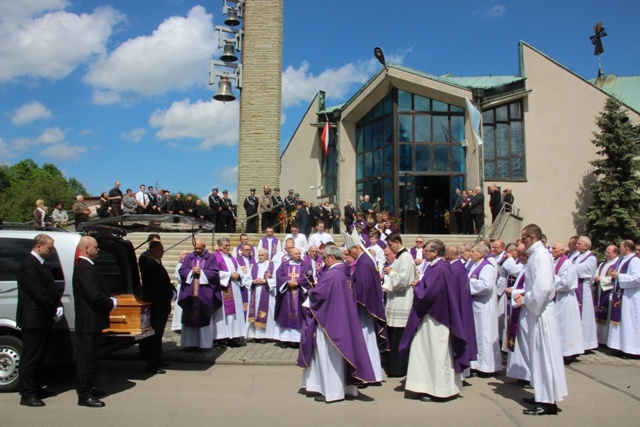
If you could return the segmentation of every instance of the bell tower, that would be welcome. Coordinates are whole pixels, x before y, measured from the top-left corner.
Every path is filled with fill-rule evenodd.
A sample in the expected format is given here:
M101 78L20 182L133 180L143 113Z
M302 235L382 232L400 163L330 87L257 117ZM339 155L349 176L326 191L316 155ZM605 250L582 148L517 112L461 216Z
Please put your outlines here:
M283 0L244 0L243 24L244 28L242 59L242 92L240 98L240 110L237 201L238 205L238 228L246 217L242 204L250 188L256 188L258 198L261 194L263 185L269 185L271 189L278 186L280 174L280 137L282 98L282 52L283 30Z

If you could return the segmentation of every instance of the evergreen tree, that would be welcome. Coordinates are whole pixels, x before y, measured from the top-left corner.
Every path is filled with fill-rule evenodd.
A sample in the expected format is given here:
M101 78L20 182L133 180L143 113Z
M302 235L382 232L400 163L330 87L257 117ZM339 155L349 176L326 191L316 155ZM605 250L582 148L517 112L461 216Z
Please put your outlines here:
M585 217L586 223L586 234L591 237L593 250L602 254L608 244L617 244L624 239L630 239L636 242L640 242L640 160L640 144L638 140L638 129L632 125L626 112L622 110L620 101L611 97L605 104L604 110L596 120L600 133L594 133L595 137L592 141L598 149L599 159L592 161L596 181L590 185L594 202L588 207Z

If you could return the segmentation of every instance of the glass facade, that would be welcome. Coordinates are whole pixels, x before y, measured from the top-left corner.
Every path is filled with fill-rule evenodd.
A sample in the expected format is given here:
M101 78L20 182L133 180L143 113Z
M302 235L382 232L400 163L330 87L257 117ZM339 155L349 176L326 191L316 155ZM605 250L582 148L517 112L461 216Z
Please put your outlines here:
M483 132L484 176L486 180L501 181L521 181L526 179L524 143L524 133L522 107L522 101L518 100L509 104L486 110L482 112L483 126Z
M356 124L356 191L358 195L368 194L374 197L382 197L385 209L399 214L406 209L412 209L415 204L416 190L415 177L433 176L450 177L461 187L466 173L465 150L461 142L465 139L464 121L466 112L463 108L401 90L394 89Z

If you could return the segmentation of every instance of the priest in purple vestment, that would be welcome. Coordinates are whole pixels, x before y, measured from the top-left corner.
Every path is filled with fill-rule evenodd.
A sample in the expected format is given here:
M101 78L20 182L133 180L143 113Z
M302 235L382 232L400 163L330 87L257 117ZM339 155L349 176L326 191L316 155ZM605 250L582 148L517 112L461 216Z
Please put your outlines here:
M194 252L186 256L181 265L179 272L182 284L179 295L178 303L183 310L182 315L183 326L199 328L207 326L211 323L212 314L221 304L219 277L219 267L215 256L206 250L206 245L202 239L196 239L194 245Z
M301 260L301 250L293 246L289 253L289 259L283 260L276 272L276 294L274 339L278 340L281 347L288 347L297 348L300 341L300 332L303 320L302 309L302 304L306 297L308 290L313 284L313 273L311 265Z
M321 393L314 400L329 402L343 400L345 395L358 396L358 391L356 385L376 381L358 319L356 298L353 292L348 267L342 263L342 253L339 247L331 246L326 249L325 263L328 267L315 287L309 289L309 296L304 305L305 320L302 330L302 337L298 361L298 366L305 368L303 372L303 386L307 392Z
M414 295L412 308L399 347L400 354L409 356L409 360L405 390L411 393L418 393L420 400L433 401L447 400L457 396L462 387L462 379L461 374L470 364L466 348L466 334L461 315L455 281L450 264L444 259L445 245L441 240L432 240L426 243L425 259L428 263L423 278L413 286Z
M358 306L358 314L363 334L377 381L383 381L380 351L389 351L386 321L386 315L384 310L382 289L379 274L374 260L364 247L359 236L355 231L350 235L345 233L345 241L349 254L354 259L354 263L350 266L354 292Z

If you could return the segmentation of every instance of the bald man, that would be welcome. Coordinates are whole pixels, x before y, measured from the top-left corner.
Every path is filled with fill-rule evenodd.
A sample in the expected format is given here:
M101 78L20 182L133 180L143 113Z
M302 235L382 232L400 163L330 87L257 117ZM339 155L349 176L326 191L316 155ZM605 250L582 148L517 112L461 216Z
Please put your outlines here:
M77 247L78 258L75 264L73 274L73 286L75 313L75 325L77 337L77 359L76 386L78 398L78 405L95 408L104 407L104 403L96 398L95 393L94 381L97 357L98 343L102 330L109 327L109 314L117 305L117 300L110 297L109 287L108 283L95 266L93 261L98 257L99 251L97 240L90 236L83 236Z

